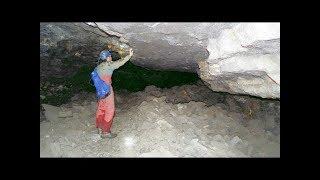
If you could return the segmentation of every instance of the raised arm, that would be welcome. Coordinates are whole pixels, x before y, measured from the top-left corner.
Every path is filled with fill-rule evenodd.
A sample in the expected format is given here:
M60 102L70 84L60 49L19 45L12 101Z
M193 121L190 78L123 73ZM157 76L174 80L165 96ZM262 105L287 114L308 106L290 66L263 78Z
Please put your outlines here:
M130 54L122 59L112 62L110 66L114 69L117 69L123 65L132 57L133 53L132 49L130 49Z

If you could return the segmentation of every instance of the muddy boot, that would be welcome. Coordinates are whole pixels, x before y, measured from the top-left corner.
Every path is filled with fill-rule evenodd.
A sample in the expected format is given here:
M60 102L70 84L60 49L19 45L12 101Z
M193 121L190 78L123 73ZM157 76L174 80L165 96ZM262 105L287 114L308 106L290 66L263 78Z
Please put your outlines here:
M118 135L114 133L109 132L111 133L101 133L101 138L103 139L107 138L111 139L116 137Z
M102 132L100 128L97 128L97 132L100 136Z

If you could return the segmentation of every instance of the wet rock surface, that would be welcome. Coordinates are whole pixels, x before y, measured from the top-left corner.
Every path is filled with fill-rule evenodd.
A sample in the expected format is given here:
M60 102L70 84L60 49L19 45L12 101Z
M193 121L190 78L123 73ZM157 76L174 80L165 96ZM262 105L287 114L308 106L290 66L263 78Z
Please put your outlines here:
M143 91L132 93L123 90L115 92L116 113L112 129L118 136L113 139L101 139L95 127L95 117L96 105L95 94L79 94L73 97L73 102L57 107L44 104L46 118L50 120L40 122L40 157L47 157L280 157L280 102L273 100L265 100L244 96L237 96L226 94L205 93L206 86L199 83L197 88L193 85L188 85L166 89L160 89L150 85ZM59 113L71 111L73 116L59 117ZM201 92L195 95L189 93L196 89Z

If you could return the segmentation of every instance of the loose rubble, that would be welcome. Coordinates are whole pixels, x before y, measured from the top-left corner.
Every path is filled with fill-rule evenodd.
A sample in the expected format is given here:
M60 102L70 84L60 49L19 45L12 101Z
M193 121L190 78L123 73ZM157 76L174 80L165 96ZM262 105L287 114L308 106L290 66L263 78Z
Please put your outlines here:
M59 107L43 104L47 121L40 121L40 157L47 157L280 157L280 101L264 100L248 97L243 97L206 91L205 86L197 85L185 85L168 89L160 89L150 85L143 91L132 93L123 90L116 92L116 113L112 129L118 136L113 139L101 139L95 127L96 98L94 94L79 94L74 97L72 102Z

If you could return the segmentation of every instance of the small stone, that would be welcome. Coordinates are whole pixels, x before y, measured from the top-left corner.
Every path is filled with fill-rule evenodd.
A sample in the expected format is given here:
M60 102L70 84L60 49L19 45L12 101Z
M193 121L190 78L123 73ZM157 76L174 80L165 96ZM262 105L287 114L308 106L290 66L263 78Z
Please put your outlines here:
M172 111L170 111L170 115L174 117L177 115Z
M224 142L224 138L219 134L217 136L216 134L213 138L213 140L214 140L218 142Z
M229 144L232 146L234 146L243 141L237 136L235 136L230 142Z
M196 139L193 139L191 141L194 143L196 143L200 140Z
M60 111L58 117L63 118L70 117L74 116L73 115L72 111Z
M57 88L57 90L61 90L65 88L64 87L63 85L59 85Z
M266 120L266 125L265 123L266 127L265 126L266 130L270 130L274 128L276 124L274 118L275 117L267 117Z
M170 129L174 127L171 125L171 124L164 120L161 120L157 121L157 123L158 124L163 128Z
M82 55L78 52L77 51L74 55L78 57L80 57Z
M178 110L182 110L182 109L186 108L186 106L181 104L177 104Z

